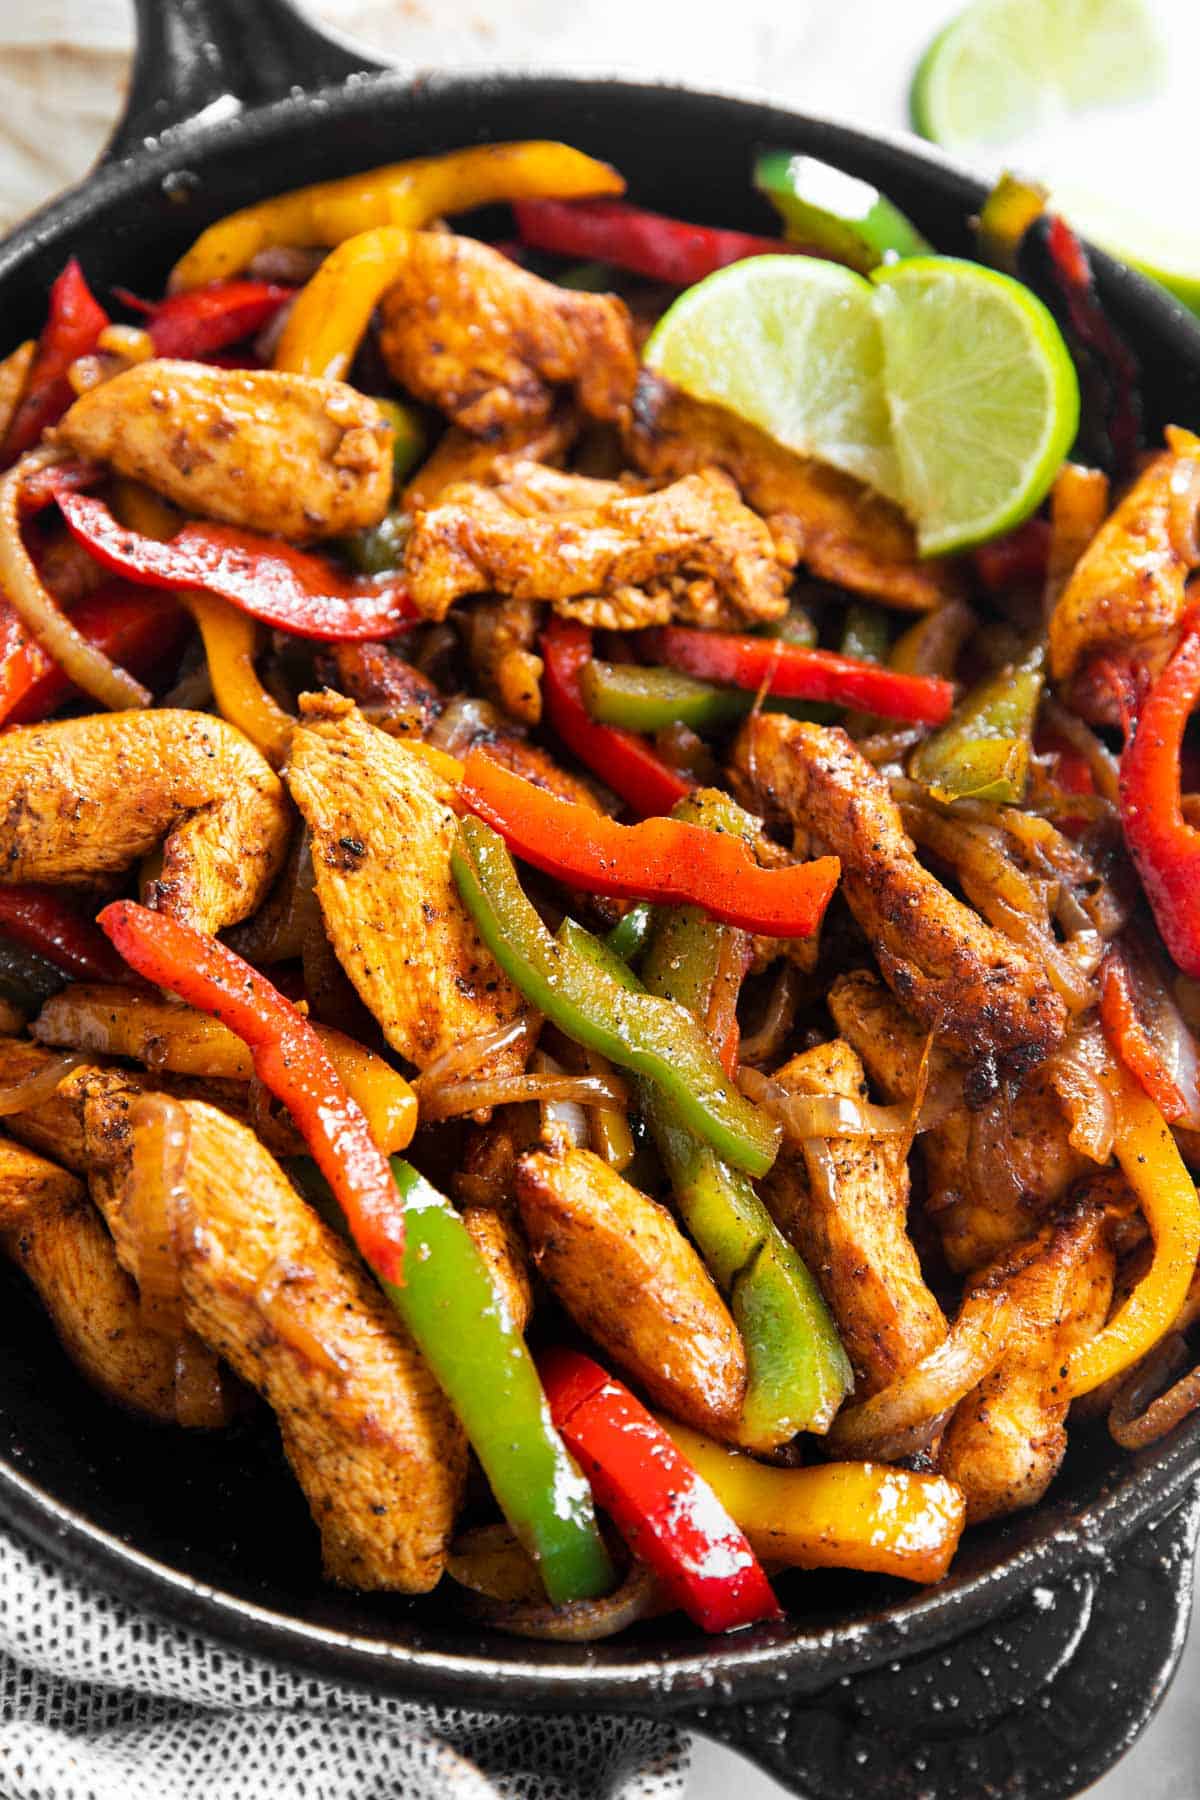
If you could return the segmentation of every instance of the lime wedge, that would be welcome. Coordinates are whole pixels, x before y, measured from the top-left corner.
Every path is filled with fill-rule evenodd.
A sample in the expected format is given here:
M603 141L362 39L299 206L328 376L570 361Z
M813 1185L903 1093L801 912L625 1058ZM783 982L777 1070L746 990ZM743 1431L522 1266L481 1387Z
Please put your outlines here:
M753 184L773 202L783 220L787 239L819 250L866 274L882 262L929 252L931 247L903 213L874 186L813 157L784 150L767 150L756 159Z
M719 404L747 419L791 450L839 467L895 500L903 498L883 387L883 347L871 284L853 271L829 262L799 255L755 257L717 272L684 293L661 318L643 351L645 365L695 398Z
M1142 0L976 0L936 38L917 69L910 97L913 124L923 136L962 154L978 146L1011 142L1053 124L1067 114L1143 99L1160 88L1165 74L1165 55Z
M922 555L942 554L981 542L1010 528L1029 515L1043 499L1077 432L1080 393L1075 369L1054 319L1037 296L1013 278L957 258L929 257L909 260L875 271L876 298L884 348L884 383L905 508L916 525Z

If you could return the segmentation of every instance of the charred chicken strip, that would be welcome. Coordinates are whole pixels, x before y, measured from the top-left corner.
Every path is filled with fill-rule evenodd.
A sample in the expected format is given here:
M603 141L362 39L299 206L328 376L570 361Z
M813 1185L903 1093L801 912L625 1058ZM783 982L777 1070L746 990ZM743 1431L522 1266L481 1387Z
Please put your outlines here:
M487 952L455 887L449 864L457 829L452 792L439 775L401 742L368 725L348 700L327 696L305 696L286 774L289 789L310 829L317 896L337 957L393 1048L422 1069L455 1045L525 1016L528 1008ZM525 1050L513 1045L489 1058L478 1073L511 1074L523 1068Z
M1064 683L1093 659L1110 653L1122 657L1152 653L1156 647L1168 648L1185 609L1187 579L1200 560L1196 533L1200 502L1200 438L1177 428L1168 429L1169 449L1157 454L1138 477L1079 558L1050 619L1048 640L1051 675Z
M112 1238L80 1179L25 1147L0 1138L0 1246L35 1288L69 1357L84 1376L106 1399L161 1424L176 1422L175 1386L177 1341L149 1328L141 1318L137 1287L119 1264Z
M472 668L484 692L512 719L523 725L534 726L540 722L542 710L541 681L544 663L536 648L540 625L540 609L532 599L482 598L469 607L460 609L458 615Z
M570 291L538 278L479 241L446 233L412 232L400 276L382 299L380 347L391 374L408 393L437 407L470 434L488 438L550 418L558 390L570 389L584 414L603 419L621 419L629 405L637 372L628 310L617 297Z
M1105 1322L1113 1289L1114 1262L1103 1207L1083 1203L968 1282L967 1294L986 1287L1005 1289L1012 1303L1015 1321L1002 1361L956 1409L942 1440L938 1467L966 1493L969 1522L976 1523L1036 1504L1061 1466L1067 1443L1065 1423L1070 1400L1062 1377L1070 1350L1091 1338Z
M284 1450L314 1514L329 1579L358 1588L422 1593L437 1583L465 1472L465 1441L441 1393L382 1295L349 1248L300 1198L253 1132L204 1102L167 1102L180 1118L181 1153L169 1176L175 1213L173 1238L187 1324L268 1401L278 1418ZM76 1080L94 1192L106 1210L123 1264L136 1266L140 1247L130 1227L134 1193L148 1173L138 1157L146 1097L105 1080Z
M441 618L463 596L491 590L516 599L549 601L560 614L602 628L634 629L678 619L710 625L779 618L787 609L785 569L765 523L740 502L734 484L719 469L707 468L652 494L632 493L620 483L563 475L528 462L513 462L493 487L463 485L445 490L437 506L417 517L406 548L405 571L412 599L426 617Z
M917 1140L928 1180L927 1211L938 1232L947 1262L956 1271L977 1270L1031 1234L1090 1165L1070 1144L1070 1124L1054 1087L1036 1070L1010 1094L974 1113L960 1107ZM861 971L836 978L828 995L828 1006L840 1032L861 1058L870 1077L889 1102L911 1102L915 1098L927 1036L874 975ZM928 1087L934 1094L963 1071L934 1046L929 1056Z
M762 1194L776 1222L801 1252L819 1282L833 1312L856 1375L856 1396L862 1398L888 1385L942 1341L946 1330L941 1310L925 1282L907 1228L909 1182L904 1139L835 1137L807 1139L800 1150L786 1149L762 1185ZM791 1093L816 1096L834 1094L864 1101L867 1089L861 1062L847 1043L835 1039L792 1058L772 1078Z
M1032 1065L1062 1041L1067 1011L1042 972L1022 952L951 895L919 862L883 776L861 756L847 734L771 713L752 718L740 734L734 750L734 775L754 805L786 818L842 860L842 893L872 946L883 975L904 1005L948 1046L972 1062L989 1064L1016 1073Z
M151 360L134 366L77 398L58 429L63 441L81 455L106 463L123 475L142 482L187 511L300 542L338 536L378 523L387 509L392 487L391 431L376 403L345 383L271 371L216 368L198 363Z
M331 646L316 658L316 672L329 687L355 701L366 719L395 737L423 737L441 714L444 703L435 684L417 669L380 643L345 643Z
M0 740L0 816L5 824L0 883L49 882L86 886L121 873L162 845L162 872L148 884L147 903L212 934L250 915L265 897L286 850L290 820L280 781L257 750L231 725L200 713L164 709L99 715L10 730Z
M553 1154L538 1151L524 1156L517 1167L516 1185L520 1211L535 1264L579 1327L632 1376L651 1399L673 1415L724 1437L735 1429L745 1393L747 1364L737 1329L700 1258L663 1206L633 1187L591 1151L576 1149Z
M659 480L674 480L715 464L733 478L748 505L767 520L773 531L816 576L905 611L928 611L960 592L961 582L952 564L919 562L912 529L898 508L845 473L784 449L752 425L717 407L693 399L643 371L636 390L629 446L635 465Z

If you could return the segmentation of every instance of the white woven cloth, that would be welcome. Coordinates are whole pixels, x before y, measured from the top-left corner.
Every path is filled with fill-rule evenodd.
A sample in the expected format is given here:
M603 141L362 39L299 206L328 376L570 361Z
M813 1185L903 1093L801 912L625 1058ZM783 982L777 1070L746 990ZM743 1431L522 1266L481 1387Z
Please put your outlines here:
M11 1535L0 1532L0 1797L9 1800L502 1800L680 1800L688 1768L687 1740L666 1722L613 1717L516 1717L406 1703L296 1674L264 1660L239 1655L191 1632L179 1631L101 1594Z

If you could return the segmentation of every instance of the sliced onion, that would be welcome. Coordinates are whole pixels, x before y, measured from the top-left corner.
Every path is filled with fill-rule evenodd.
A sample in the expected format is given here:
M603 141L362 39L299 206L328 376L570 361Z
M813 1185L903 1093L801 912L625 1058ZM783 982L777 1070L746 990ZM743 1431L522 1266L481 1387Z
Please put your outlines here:
M796 1095L751 1067L739 1069L738 1084L744 1094L781 1122L790 1138L803 1142L834 1137L859 1137L878 1138L910 1135L914 1130L913 1107L907 1103L883 1106L840 1095ZM926 1097L914 1126L918 1134L938 1127L961 1103L960 1085L956 1082L938 1084L937 1092Z
M94 646L74 627L43 584L24 543L21 531L21 493L25 480L33 471L63 460L62 452L42 449L23 457L0 481L0 589L36 639L79 689L112 710L146 707L153 697L150 692Z
M448 701L428 735L429 742L452 755L460 755L481 738L495 732L501 723L497 710L489 701L473 696L459 696Z
M1042 702L1042 717L1051 730L1084 758L1088 766L1097 794L1114 806L1119 802L1119 768L1117 759L1084 721L1052 697L1046 696Z
M755 1064L773 1060L780 1052L793 1027L798 1003L798 973L793 963L784 957L775 979L763 1018L755 1032L741 1039L740 1062Z
M932 1425L977 1386L995 1367L1003 1355L1014 1319L1012 1304L1004 1290L980 1288L968 1294L947 1337L919 1363L879 1393L838 1415L825 1441L829 1449L841 1456L862 1457L881 1456L885 1446L925 1425Z
M531 1072L523 1075L461 1082L440 1088L431 1098L421 1097L422 1122L432 1122L502 1105L532 1101L545 1104L568 1105L578 1108L601 1105L624 1107L628 1105L628 1093L622 1083L602 1076ZM587 1123L583 1119L581 1143L588 1142Z
M1164 1390L1163 1385L1187 1366L1189 1355L1185 1341L1179 1333L1172 1333L1158 1343L1117 1391L1108 1414L1109 1429L1114 1440L1124 1448L1137 1450L1156 1442L1200 1406L1200 1367L1195 1367Z
M176 1423L190 1429L216 1429L228 1423L229 1413L219 1358L193 1333L185 1328L177 1341L174 1374L174 1402Z
M133 1138L131 1169L121 1208L121 1236L130 1249L144 1323L164 1334L179 1337L185 1329L177 1234L186 1204L183 1194L183 1172L188 1152L190 1129L186 1111L178 1101L161 1094L145 1094L136 1101L130 1115Z
M433 1060L413 1082L413 1086L424 1106L434 1100L438 1090L469 1075L484 1062L501 1051L531 1038L538 1022L526 1015L456 1044Z
M52 1097L67 1074L89 1059L83 1051L72 1051L57 1057L20 1080L0 1086L0 1118L34 1108Z
M547 1601L495 1601L473 1592L467 1604L475 1617L499 1630L522 1637L570 1643L591 1643L614 1636L640 1620L672 1609L657 1580L645 1564L635 1561L620 1586L611 1594L600 1599L578 1601L556 1608Z
M314 1278L311 1274L298 1281L296 1264L290 1257L280 1257L270 1265L255 1287L255 1303L269 1318L269 1329L302 1359L338 1381L350 1373L350 1365L346 1357L326 1343L311 1326L305 1312L290 1305L298 1289L309 1287Z
M1112 1155L1116 1125L1114 1102L1103 1073L1108 1063L1108 1051L1099 1027L1094 1021L1074 1031L1063 1046L1039 1067L1038 1076L1057 1094L1069 1121L1068 1141L1075 1150L1100 1165L1107 1164Z

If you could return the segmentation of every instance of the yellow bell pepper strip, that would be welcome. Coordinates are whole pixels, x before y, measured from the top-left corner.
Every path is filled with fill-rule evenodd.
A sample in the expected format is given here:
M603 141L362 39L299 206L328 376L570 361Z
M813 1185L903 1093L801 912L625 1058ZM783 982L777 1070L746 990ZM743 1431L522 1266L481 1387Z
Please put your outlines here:
M93 976L90 980L77 979L43 1011L31 1029L41 1043L136 1059L156 1071L206 1078L248 1082L254 1073L251 1051L234 1031L204 1012L164 999L155 992L109 985ZM417 1098L408 1082L383 1059L333 1027L312 1025L338 1075L362 1109L373 1136L386 1155L402 1150L410 1143L417 1125ZM116 967L116 977L129 979L129 972L97 934Z
M771 1467L719 1444L690 1428L664 1417L662 1424L697 1473L712 1487L764 1563L809 1568L847 1568L905 1578L918 1583L936 1583L947 1573L965 1524L965 1499L961 1489L943 1476L914 1473L882 1463L840 1462L802 1468Z
M383 225L348 239L331 252L302 290L291 309L275 351L272 365L276 370L331 379L345 378L375 309L386 291L394 284L409 252L410 230Z
M799 1430L826 1431L852 1383L852 1371L818 1287L800 1256L779 1231L745 1174L729 1166L690 1130L669 1092L641 1081L638 1098L669 1180L678 1210L719 1288L727 1297L747 1351L749 1381L738 1431L739 1441L750 1449L770 1450L790 1440ZM632 994L645 993L642 984L609 948L566 919L558 936Z
M164 914L127 900L112 902L98 915L97 922L129 966L148 981L227 1024L249 1047L257 1077L288 1109L345 1214L354 1242L374 1270L396 1284L403 1281L405 1230L404 1209L385 1158L372 1135L364 1115L335 1070L312 1024L261 974L221 943Z
M588 1356L556 1346L540 1358L539 1367L554 1421L581 1461L595 1493L633 1552L649 1566L690 1618L708 1632L719 1632L782 1616L778 1602L748 1541L664 1430L631 1392Z
M687 1127L737 1166L753 1174L764 1174L775 1158L780 1128L732 1086L696 1023L686 1009L652 995L632 993L613 968L628 976L625 966L588 933L577 927L572 938L553 938L520 887L512 860L502 838L477 817L464 817L451 862L458 889L493 957L521 992L566 1035L668 1091Z
M275 768L280 768L287 757L295 721L264 688L254 668L258 631L255 621L222 599L196 591L183 595L183 602L194 619L201 634L216 706L222 717L242 731Z
M462 803L498 831L518 856L571 887L593 893L693 904L712 916L749 931L787 937L807 937L817 927L840 876L840 863L833 857L776 869L761 868L740 833L692 821L709 815L703 808L694 815L683 801L669 819L654 818L626 826L591 808L563 799L517 775L480 749L467 757L459 793ZM719 806L723 797L710 795L707 811Z
M239 210L209 227L176 265L168 282L172 291L193 289L240 274L261 251L279 246L335 246L366 231L383 226L422 228L437 218L495 202L544 197L565 199L622 194L625 183L616 170L558 141L532 140L473 146L440 155L408 160L292 191Z
M1200 1198L1161 1111L1122 1068L1110 1064L1103 1075L1116 1109L1115 1154L1120 1167L1139 1202L1154 1241L1150 1268L1117 1312L1094 1338L1072 1351L1067 1365L1066 1390L1074 1397L1092 1391L1137 1362L1172 1328L1187 1295L1200 1253Z
M945 803L967 798L1019 806L1025 792L1034 728L1044 680L1044 650L1040 644L1020 665L1010 664L979 683L961 701L947 724L917 747L909 763L910 775L927 787L934 800Z

